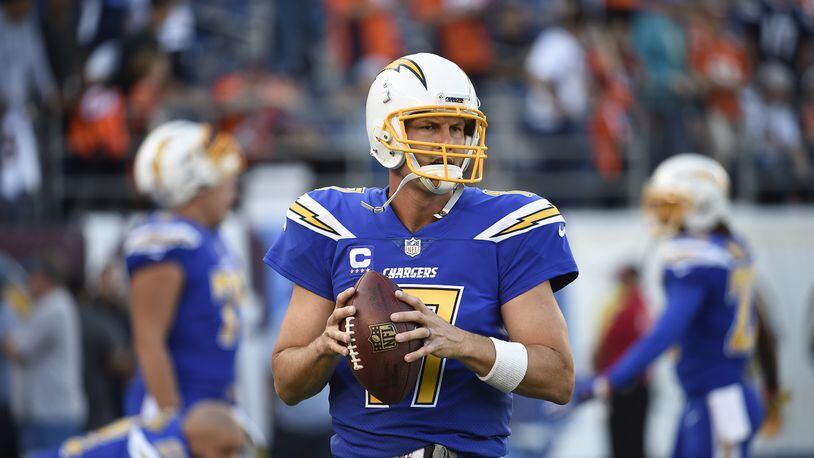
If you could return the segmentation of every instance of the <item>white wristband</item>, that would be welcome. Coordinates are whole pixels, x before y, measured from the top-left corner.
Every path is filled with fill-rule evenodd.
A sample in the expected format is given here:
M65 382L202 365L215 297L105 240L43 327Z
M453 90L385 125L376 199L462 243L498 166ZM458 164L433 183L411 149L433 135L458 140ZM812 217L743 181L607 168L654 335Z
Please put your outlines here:
M480 380L506 393L513 391L522 381L527 371L528 365L528 356L526 347L520 343L504 341L490 337L495 347L495 363L487 375L482 377L478 375Z

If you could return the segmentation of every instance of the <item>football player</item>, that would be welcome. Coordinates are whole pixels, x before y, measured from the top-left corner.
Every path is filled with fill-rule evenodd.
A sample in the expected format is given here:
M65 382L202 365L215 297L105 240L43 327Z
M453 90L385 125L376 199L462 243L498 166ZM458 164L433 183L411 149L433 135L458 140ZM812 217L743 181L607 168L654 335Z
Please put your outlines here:
M686 398L675 446L675 457L748 456L749 444L761 424L763 410L753 385L744 375L757 340L756 312L754 302L754 269L752 257L746 242L732 231L728 199L730 184L727 173L719 163L707 157L688 153L669 158L657 167L645 188L644 208L659 234L665 237L658 253L664 265L663 284L666 295L666 307L655 326L614 364L600 375L577 384L575 399L584 400L594 397L607 398L612 391L625 389L664 351L675 344L681 349L676 371Z
M288 208L285 230L263 260L295 285L271 364L278 395L291 405L318 393L329 383L334 431L331 450L336 457L504 456L507 452L512 392L563 404L569 402L573 386L573 365L565 322L553 294L576 278L578 272L565 233L565 222L558 209L547 200L526 192L494 192L466 186L480 181L486 158L485 134L487 122L469 78L457 65L437 55L422 53L403 57L386 66L373 82L367 98L366 121L371 155L389 171L389 188L324 188L304 194ZM345 357L350 335L339 331L338 324L356 310L346 304L360 275L372 268L388 276L404 289L395 295L413 310L392 315L393 321L418 323L418 329L397 335L398 343L421 338L425 345L404 358L409 362L418 361L422 368L413 393L398 405L384 405L355 381Z
M236 198L236 179L245 165L240 146L227 133L216 134L209 125L183 121L172 121L158 127L146 137L135 158L135 182L140 191L150 195L162 209L150 215L130 231L124 243L126 262L130 277L130 297L134 341L139 370L128 391L125 411L126 415L144 414L148 417L158 411L185 408L201 398L233 400L234 363L239 339L239 306L244 283L239 265L221 239L218 229Z
M241 427L231 406L221 401L203 400L192 405L184 415L174 412L165 412L148 421L138 416L124 418L81 437L70 438L55 450L34 454L32 458L114 458L145 457L238 458L247 445L248 437Z

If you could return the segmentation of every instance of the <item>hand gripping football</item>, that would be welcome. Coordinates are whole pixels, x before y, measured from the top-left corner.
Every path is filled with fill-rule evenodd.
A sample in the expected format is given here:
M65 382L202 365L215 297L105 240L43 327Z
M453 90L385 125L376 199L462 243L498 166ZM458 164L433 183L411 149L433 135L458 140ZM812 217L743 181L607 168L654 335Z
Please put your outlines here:
M423 343L422 339L401 343L397 342L395 338L396 334L415 329L415 323L398 323L391 321L390 315L395 312L414 310L409 305L397 299L394 294L399 288L392 280L374 271L367 271L355 284L356 291L346 304L356 306L356 315L347 318L340 325L340 331L350 330L352 339L348 346L348 363L357 381L379 400L389 405L398 404L414 388L420 367L419 360L408 364L404 359L405 355L419 349Z

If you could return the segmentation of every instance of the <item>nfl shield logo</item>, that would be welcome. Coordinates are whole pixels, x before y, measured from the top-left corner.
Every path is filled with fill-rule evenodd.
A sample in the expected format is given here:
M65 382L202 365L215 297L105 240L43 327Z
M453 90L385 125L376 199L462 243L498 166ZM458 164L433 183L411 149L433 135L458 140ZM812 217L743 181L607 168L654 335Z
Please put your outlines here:
M417 256L421 251L421 240L414 238L404 240L404 250L405 254L411 257Z

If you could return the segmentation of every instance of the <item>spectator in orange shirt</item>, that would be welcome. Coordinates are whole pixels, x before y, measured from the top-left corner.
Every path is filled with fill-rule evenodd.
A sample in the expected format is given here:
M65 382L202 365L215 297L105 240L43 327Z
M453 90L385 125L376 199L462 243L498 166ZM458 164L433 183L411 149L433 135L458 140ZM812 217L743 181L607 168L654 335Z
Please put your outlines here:
M81 95L78 104L70 117L68 129L68 144L71 152L78 161L86 164L77 166L79 170L114 168L113 163L122 162L130 151L130 138L126 118L126 103L120 90L109 83L113 74L118 68L120 53L118 46L110 42L99 47L90 55L85 66L84 75L86 86ZM97 168L88 164L96 162L105 163Z
M402 54L402 48L399 27L393 14L394 0L326 0L327 25L328 29L328 43L341 69L348 78L352 75L358 64L370 59L388 62Z
M491 0L415 0L410 3L414 17L429 28L428 32L433 37L434 51L459 65L477 85L476 80L486 75L492 68L494 58L492 42L484 16Z
M70 192L66 197L65 208L112 205L120 189L126 185L125 175L129 158L131 139L128 124L127 104L123 92L111 82L120 62L120 50L117 44L109 42L95 49L85 64L83 73L84 84L75 105L68 114L66 142L68 152L64 164L64 172L70 180ZM101 177L110 178L121 186L108 184L105 193L97 193Z
M737 133L741 112L738 98L741 88L747 83L750 72L750 65L742 38L731 33L726 27L726 5L719 0L698 1L689 32L690 40L690 64L706 109L704 124L707 147L715 159L730 167L737 147Z
M588 44L587 49L587 61L592 77L595 94L595 103L588 121L588 129L592 145L594 165L604 179L611 181L617 180L624 168L624 159L633 137L632 123L634 103L633 85L636 69L636 60L629 45L629 20L625 14L610 14L602 27L589 27L586 34Z

